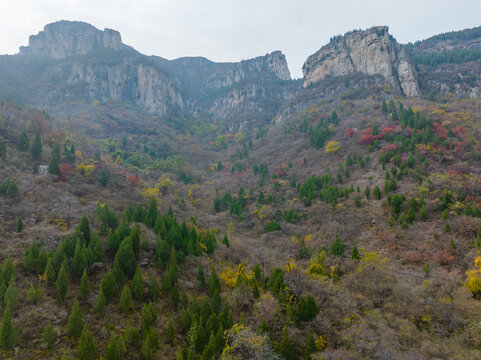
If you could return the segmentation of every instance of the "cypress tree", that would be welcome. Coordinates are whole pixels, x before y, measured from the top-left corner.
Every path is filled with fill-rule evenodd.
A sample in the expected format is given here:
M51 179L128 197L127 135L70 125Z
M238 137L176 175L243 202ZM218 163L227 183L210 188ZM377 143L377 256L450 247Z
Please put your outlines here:
M151 197L145 220L146 225L152 228L153 227L155 222L158 215L157 203L154 197Z
M382 101L382 105L381 107L382 111L384 114L388 113L388 109L387 104L385 100Z
M42 150L42 146L40 133L37 133L32 144L31 149L31 153L32 157L34 160L38 160L41 156Z
M90 294L90 290L89 279L86 269L84 268L81 280L80 289L80 293L81 297L84 301L87 300Z
M47 350L51 350L52 349L55 342L55 337L52 326L51 321L49 321L42 334L42 340L46 345Z
M82 315L77 297L75 297L73 303L68 321L67 325L67 329L70 336L71 336L76 340L79 338L82 332L82 328L84 327L84 323Z
M131 278L134 274L136 269L137 264L134 250L132 244L132 238L129 236L122 241L115 257L115 261L120 267L125 275L126 276Z
M146 330L151 328L151 327L156 325L157 321L157 313L155 308L151 301L148 304L144 304L143 308L142 309L142 315L141 319L142 325L142 329Z
M134 297L137 301L141 301L142 300L144 291L143 286L143 282L141 273L140 268L141 267L137 266L135 274L133 278L131 286L132 288L132 293Z
M94 360L96 356L97 350L96 352L96 347L89 329L87 325L88 324L84 324L81 334L77 349L77 355L80 360Z
M64 265L63 264L58 274L57 279L55 284L57 296L58 297L60 301L64 301L67 293L69 280L67 272Z
M132 297L131 293L130 288L127 284L125 284L121 293L120 299L119 302L120 307L123 313L126 314L131 310L132 306Z
M16 283L15 278L12 277L10 280L7 288L4 295L4 302L6 306L10 307L10 309L14 309L17 307L18 303L18 288L16 287Z
M159 345L159 341L157 332L155 328L156 327L152 327L147 331L141 350L143 355L146 360L150 360L154 359Z
M17 345L18 339L18 329L14 324L12 320L12 315L8 304L4 312L0 329L0 348L7 350L11 350Z
M202 355L202 359L206 359L204 360L215 358L215 356L217 352L217 345L216 338L213 332L211 332L210 335L209 340L207 344L204 348Z

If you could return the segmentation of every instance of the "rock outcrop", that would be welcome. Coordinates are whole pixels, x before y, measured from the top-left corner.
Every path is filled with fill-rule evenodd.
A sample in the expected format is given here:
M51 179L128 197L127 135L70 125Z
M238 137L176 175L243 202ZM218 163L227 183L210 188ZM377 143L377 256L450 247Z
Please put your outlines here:
M317 52L309 57L303 66L304 82L304 88L329 76L342 76L354 73L360 73L368 75L382 75L391 87L407 96L420 96L415 68L408 52L389 34L387 26L380 26L361 31L354 31L341 36L336 36L326 45Z
M67 21L59 21L45 26L44 30L35 35L30 35L28 47L20 47L20 54L25 56L36 57L43 57L55 59L64 59L80 55L84 55L96 49L107 49L120 50L126 47L122 42L120 33L114 30L108 29L101 31L89 24L83 22Z

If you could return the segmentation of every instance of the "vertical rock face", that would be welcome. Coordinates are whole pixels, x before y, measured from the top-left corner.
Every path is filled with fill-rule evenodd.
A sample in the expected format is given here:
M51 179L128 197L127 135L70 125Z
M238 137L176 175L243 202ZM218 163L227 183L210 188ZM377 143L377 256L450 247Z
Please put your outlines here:
M341 36L334 37L331 42L309 57L303 66L304 82L304 88L329 76L341 76L356 73L362 73L368 75L380 75L384 77L391 87L407 96L419 96L420 92L417 83L417 78L414 65L405 49L394 40L390 35L386 26L379 26L363 31L354 31Z
M80 55L84 55L93 50L105 48L106 49L121 50L124 46L122 43L120 33L114 30L108 29L101 31L86 23L80 22L64 21L60 21L45 26L43 31L36 35L29 36L29 46L20 48L20 54L25 56L38 57L44 57L56 59L63 59Z

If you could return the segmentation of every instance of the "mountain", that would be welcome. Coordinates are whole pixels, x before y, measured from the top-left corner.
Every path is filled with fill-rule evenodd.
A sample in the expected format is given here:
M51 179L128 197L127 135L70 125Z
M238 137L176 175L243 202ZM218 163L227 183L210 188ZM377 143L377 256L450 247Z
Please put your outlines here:
M393 89L407 96L419 96L420 94L413 62L404 47L398 44L394 38L389 34L387 26L380 26L361 31L355 31L332 38L330 42L308 58L303 66L304 82L304 88L328 76L342 76L357 72L374 76L379 75L390 84Z

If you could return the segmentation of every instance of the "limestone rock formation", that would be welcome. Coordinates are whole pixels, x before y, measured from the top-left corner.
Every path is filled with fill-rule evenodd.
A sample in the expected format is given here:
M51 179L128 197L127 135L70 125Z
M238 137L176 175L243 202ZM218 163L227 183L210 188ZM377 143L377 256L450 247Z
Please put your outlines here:
M403 46L399 45L393 37L389 34L387 26L380 26L361 31L354 31L341 36L334 37L331 42L309 57L303 66L304 82L304 87L330 76L341 76L356 73L362 73L368 75L380 75L384 77L391 87L407 96L420 96L415 68L409 55Z

